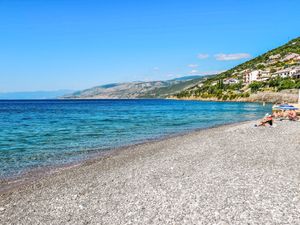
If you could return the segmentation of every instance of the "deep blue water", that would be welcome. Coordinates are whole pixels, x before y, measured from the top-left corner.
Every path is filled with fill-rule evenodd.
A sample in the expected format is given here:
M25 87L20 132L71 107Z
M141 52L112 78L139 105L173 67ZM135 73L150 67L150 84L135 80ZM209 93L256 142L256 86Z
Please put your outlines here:
M27 170L45 166L60 165L82 159L93 153L116 147L142 142L146 140L158 138L172 134L180 133L199 128L205 128L218 125L260 118L267 112L271 111L271 105L264 106L254 103L235 103L213 102L185 101L161 100L42 100L26 101L0 101L0 178L17 175Z

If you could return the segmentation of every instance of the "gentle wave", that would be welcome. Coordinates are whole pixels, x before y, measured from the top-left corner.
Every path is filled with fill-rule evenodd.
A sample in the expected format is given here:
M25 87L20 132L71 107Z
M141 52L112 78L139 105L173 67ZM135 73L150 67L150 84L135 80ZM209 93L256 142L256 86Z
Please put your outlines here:
M256 103L235 103L213 102L185 101L159 100L42 100L34 101L0 101L0 178L9 177L29 169L46 166L60 165L82 159L91 153L100 152L107 149L119 147L157 138L201 128L206 128L214 126L259 118L272 109L270 105L263 106Z

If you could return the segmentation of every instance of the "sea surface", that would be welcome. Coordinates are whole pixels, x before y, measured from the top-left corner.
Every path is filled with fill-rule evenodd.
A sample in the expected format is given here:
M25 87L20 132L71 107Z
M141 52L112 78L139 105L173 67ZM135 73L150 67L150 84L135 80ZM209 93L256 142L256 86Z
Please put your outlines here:
M234 103L166 100L31 100L9 101L1 100L0 105L0 179L21 175L25 172L51 166L60 166L82 160L95 153L106 151L110 149L148 141L170 135L178 134L201 128L206 128L218 125L256 119L264 116L264 114L271 111L271 105L263 106L257 103Z

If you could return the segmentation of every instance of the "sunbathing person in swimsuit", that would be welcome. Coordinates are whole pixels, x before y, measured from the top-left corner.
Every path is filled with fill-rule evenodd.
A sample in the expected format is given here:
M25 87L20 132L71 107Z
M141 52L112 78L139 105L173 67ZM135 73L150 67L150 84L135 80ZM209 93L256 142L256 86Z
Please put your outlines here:
M266 126L266 124L269 124L269 126L273 126L273 119L272 115L270 115L267 113L260 123L259 125L254 125L257 126Z
M298 120L297 114L295 110L290 110L288 114L288 116L289 120L294 121Z

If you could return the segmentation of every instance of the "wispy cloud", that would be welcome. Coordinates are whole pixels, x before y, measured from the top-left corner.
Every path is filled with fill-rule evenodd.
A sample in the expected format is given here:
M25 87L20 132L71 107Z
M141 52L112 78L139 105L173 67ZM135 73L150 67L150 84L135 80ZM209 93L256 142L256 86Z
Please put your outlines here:
M161 69L158 67L153 67L154 72L155 71L159 71Z
M209 54L201 53L200 52L197 56L198 59L205 59L209 57Z
M196 64L189 64L188 67L193 68L197 68L199 66Z
M215 54L214 56L216 60L221 61L225 61L238 60L242 59L251 58L251 55L247 53L238 53L230 54L218 53L220 54Z
M191 74L199 74L199 71L194 69L195 70L192 70L188 73Z

